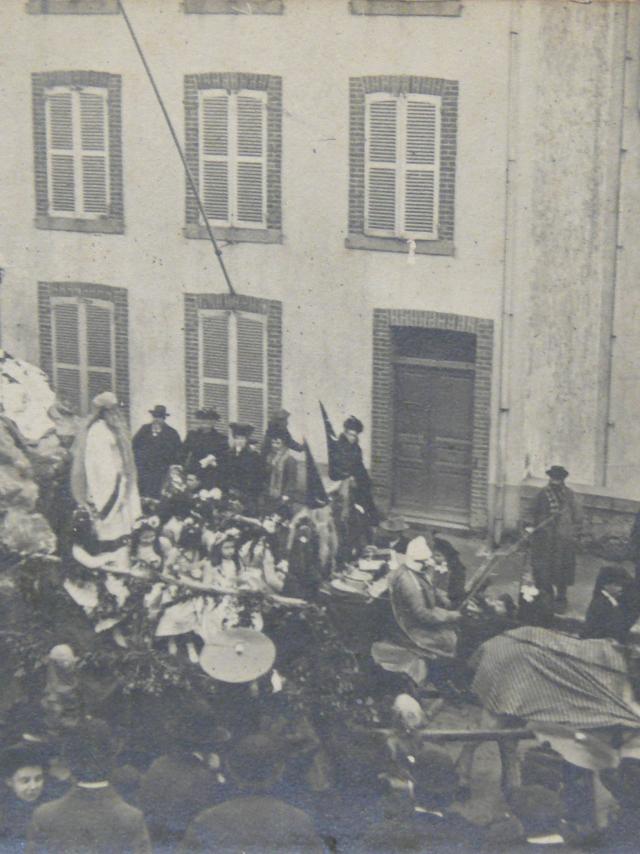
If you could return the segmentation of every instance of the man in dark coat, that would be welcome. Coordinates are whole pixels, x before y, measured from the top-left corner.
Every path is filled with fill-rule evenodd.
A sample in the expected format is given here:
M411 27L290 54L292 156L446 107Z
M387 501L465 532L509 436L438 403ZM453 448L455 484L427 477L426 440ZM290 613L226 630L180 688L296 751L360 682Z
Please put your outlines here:
M239 742L228 761L229 772L240 790L240 796L204 811L190 824L181 851L222 852L229 854L287 851L301 851L320 854L324 849L321 838L317 834L311 819L307 814L271 794L282 775L284 764L280 749L273 739L266 735L246 736Z
M141 496L159 499L162 486L170 466L179 462L181 449L181 442L178 432L166 423L166 418L170 415L164 405L157 405L149 412L152 417L152 421L142 426L133 438L133 448L138 477L138 487Z
M531 549L531 559L534 578L536 585L539 589L555 596L555 610L559 613L564 613L567 608L567 588L575 583L576 545L581 517L579 507L574 494L564 483L569 474L565 467L554 465L546 473L550 479L548 485L537 494L534 506L534 527L548 523L533 535Z
M113 751L109 729L104 721L93 719L83 724L74 731L67 744L66 755L77 781L74 787L60 799L43 805L36 809L29 829L27 851L31 854L66 854L70 852L89 851L93 854L112 854L117 851L133 854L151 854L151 845L142 813L125 802L110 785L108 778L111 771Z
M235 490L239 495L245 507L246 512L249 516L258 514L259 500L263 490L265 480L263 459L260 454L249 445L249 438L253 431L253 426L246 424L235 423L230 425L232 436L232 445L226 462L224 483L227 490Z
M581 634L582 638L610 638L624 644L628 642L630 630L640 614L637 587L622 566L603 566L598 575L594 588L593 595L586 614Z
M198 423L198 428L188 432L182 450L182 463L187 474L194 474L199 479L201 488L209 490L217 486L222 486L225 476L224 472L229 449L229 443L227 437L215 428L215 423L220 420L220 415L213 409L200 409L195 412L195 417Z
M221 774L211 768L208 762L209 753L229 735L217 727L211 716L196 709L170 716L166 725L168 752L155 759L140 781L138 793L138 804L142 810L154 844L165 847L169 850L181 840L191 820L203 810L214 805L224 799L225 788Z
M383 549L390 549L399 554L405 555L407 547L412 538L408 534L410 527L402 515L390 515L379 523L375 543L376 546Z
M286 447L293 451L300 452L304 451L304 445L296 441L292 436L288 428L288 420L291 414L285 409L281 409L276 412L269 421L262 445L262 450L263 456L267 455L271 449L271 441L276 434L282 438Z

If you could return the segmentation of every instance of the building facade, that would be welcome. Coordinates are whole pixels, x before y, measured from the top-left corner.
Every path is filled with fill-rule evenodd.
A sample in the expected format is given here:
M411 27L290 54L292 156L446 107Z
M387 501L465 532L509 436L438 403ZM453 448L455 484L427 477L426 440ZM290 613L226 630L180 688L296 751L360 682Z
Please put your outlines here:
M635 4L420 0L134 0L124 3L154 75L236 292L230 294L209 241L205 222L115 0L10 0L0 8L0 23L12 39L0 59L0 102L7 117L0 169L0 246L6 271L1 302L3 347L44 367L59 391L81 412L104 387L117 391L136 429L156 402L167 404L175 427L184 432L199 405L216 406L225 421L249 420L262 432L270 412L286 405L294 433L306 436L319 460L326 459L319 399L337 427L352 412L367 425L362 441L380 502L418 519L502 534L526 514L526 499L550 463L563 462L589 505L625 523L636 505L640 432L635 415L638 318L634 218L639 209L638 14Z

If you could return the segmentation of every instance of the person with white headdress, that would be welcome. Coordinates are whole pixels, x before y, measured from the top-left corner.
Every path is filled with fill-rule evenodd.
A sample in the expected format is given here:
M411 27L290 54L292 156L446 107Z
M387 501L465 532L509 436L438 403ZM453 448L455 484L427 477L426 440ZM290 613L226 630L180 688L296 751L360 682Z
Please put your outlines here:
M131 535L136 521L142 514L132 447L128 429L116 397L112 392L103 392L93 399L90 413L78 433L73 448L73 461L71 478L73 497L79 506L87 508L91 514L94 532L102 551L117 551L117 546L126 546L126 539Z
M399 628L412 644L435 658L444 657L450 658L455 656L457 640L455 626L462 618L460 611L452 610L447 596L436 586L434 578L435 566L432 553L424 537L420 536L410 541L402 564L389 575L389 590L394 617Z

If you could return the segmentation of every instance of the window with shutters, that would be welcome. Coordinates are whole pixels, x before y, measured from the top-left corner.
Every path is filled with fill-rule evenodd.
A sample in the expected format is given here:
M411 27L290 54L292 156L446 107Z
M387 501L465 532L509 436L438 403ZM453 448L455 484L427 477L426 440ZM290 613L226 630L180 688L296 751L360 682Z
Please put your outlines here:
M254 426L256 438L261 438L265 430L268 401L267 392L267 325L265 316L245 312L218 310L200 310L199 315L199 368L200 390L199 407L214 408L221 415L221 425L225 428L232 422L250 423Z
M213 225L242 228L266 228L265 198L266 194L266 93L243 90L237 93L214 90L200 92L200 181L201 195L206 214Z
M366 101L365 234L436 240L438 231L439 150L440 142L440 98L435 96L402 94L392 97L386 94L370 94Z
M54 75L34 75L34 95L37 223L38 227L97 232L122 232L121 155L119 137L119 81L115 83L112 75L95 75L88 73L78 81L78 72L70 74L76 78L57 83ZM108 85L92 85L96 76ZM114 122L116 107L118 115Z
M352 14L364 15L421 16L433 16L456 17L461 15L462 3L457 0L350 0L350 10Z
M280 79L259 75L235 74L231 75L199 75L186 78L185 106L187 135L185 148L209 223L222 238L236 241L277 242L281 240L280 221L280 146L281 130ZM187 223L185 234L189 237L206 237L207 233L192 193L187 186Z
M282 407L282 303L238 294L208 294L186 294L184 298L185 318L186 415L188 427L195 426L194 417L197 409L213 407L219 412L223 427L234 421L248 422L254 426L256 439L262 436L269 417Z
M39 302L41 363L58 395L77 414L87 414L91 401L97 394L107 390L115 392L122 404L128 405L128 388L127 297L123 289L97 285L65 283L41 283L39 287Z
M457 86L456 82L411 77L407 78L358 78L351 81L351 114L349 236L345 244L351 248L453 255L454 195L457 107ZM380 87L381 82L388 82L388 87Z
M27 12L34 14L118 14L119 10L117 0L28 0L27 5Z

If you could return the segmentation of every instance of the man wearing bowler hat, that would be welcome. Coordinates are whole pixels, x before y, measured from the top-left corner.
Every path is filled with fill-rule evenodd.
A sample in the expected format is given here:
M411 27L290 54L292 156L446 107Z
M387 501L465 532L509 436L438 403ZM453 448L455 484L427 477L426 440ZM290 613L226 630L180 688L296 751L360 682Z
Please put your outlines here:
M406 549L412 537L406 536L410 530L410 527L402 515L396 514L392 514L379 523L375 544L380 548L390 549L399 554L406 555Z
M148 412L152 417L152 421L142 426L136 434L133 440L133 449L137 469L139 491L142 496L154 498L159 498L161 489L169 467L179 461L181 446L179 433L165 422L169 414L165 406L158 404Z
M225 472L225 487L229 490L233 489L239 493L246 509L247 515L255 515L258 511L260 497L264 488L265 479L264 462L260 453L249 444L249 438L254 430L252 425L233 422L230 426L232 438L232 444L227 461Z
M220 415L213 409L198 409L195 413L197 428L188 432L182 450L182 462L187 474L195 474L200 482L201 487L208 490L222 485L224 478L224 470L229 450L229 444L227 436L215 428L215 424L220 420Z
M567 588L575 583L576 549L581 519L580 509L575 496L565 483L569 473L562 465L553 465L546 472L550 482L537 494L534 505L534 527L543 526L533 535L531 549L531 559L534 578L537 587L555 597L555 609L557 613L565 613L568 605L567 598Z

